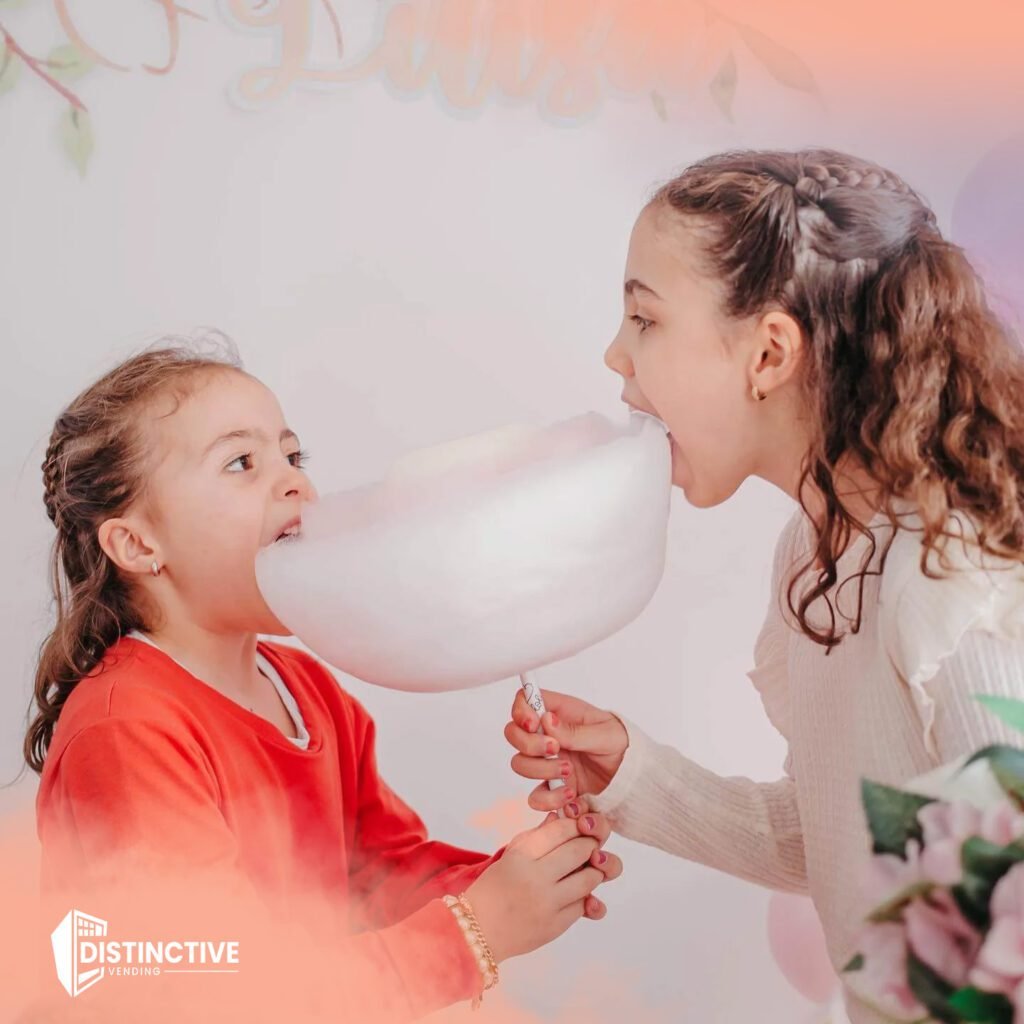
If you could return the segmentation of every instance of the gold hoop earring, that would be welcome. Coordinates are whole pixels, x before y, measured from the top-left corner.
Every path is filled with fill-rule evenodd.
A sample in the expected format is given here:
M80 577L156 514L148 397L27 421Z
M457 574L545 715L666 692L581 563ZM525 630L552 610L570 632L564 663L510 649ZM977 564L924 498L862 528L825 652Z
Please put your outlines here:
M759 387L755 383L752 387L751 393L753 398L757 401L762 401L767 398L767 394L760 391Z
M151 563L151 572L154 577L159 576L160 572L160 568L156 560Z

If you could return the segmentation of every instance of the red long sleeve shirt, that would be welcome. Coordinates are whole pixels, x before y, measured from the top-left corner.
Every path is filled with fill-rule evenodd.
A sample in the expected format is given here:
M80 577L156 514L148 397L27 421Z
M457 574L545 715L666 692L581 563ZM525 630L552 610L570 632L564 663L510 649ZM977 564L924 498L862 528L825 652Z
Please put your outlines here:
M410 1017L474 995L481 985L479 971L456 921L438 897L464 889L495 859L429 840L423 822L382 780L376 768L373 719L318 660L294 648L261 640L258 646L294 696L310 736L307 750L297 747L272 724L216 691L153 646L126 636L113 646L96 669L76 685L62 710L43 769L36 803L44 891L102 882L106 869L123 872L125 863L183 869L227 869L278 906L314 893L357 933L342 947L354 965L363 957L376 985L401 994Z

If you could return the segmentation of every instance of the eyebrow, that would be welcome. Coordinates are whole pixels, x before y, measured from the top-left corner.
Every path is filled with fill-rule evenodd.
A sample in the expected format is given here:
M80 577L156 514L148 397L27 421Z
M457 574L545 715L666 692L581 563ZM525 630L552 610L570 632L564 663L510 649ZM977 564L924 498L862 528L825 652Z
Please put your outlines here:
M268 437L264 432L258 429L238 429L224 434L215 439L204 451L202 457L205 458L213 449L226 442L239 439L251 439L267 443ZM298 437L293 430L285 428L281 433L279 439L281 443L290 439L298 441Z
M626 295L632 295L636 291L641 290L648 293L655 298L660 300L661 296L657 294L654 290L639 280L634 278L627 281L624 286L624 291Z

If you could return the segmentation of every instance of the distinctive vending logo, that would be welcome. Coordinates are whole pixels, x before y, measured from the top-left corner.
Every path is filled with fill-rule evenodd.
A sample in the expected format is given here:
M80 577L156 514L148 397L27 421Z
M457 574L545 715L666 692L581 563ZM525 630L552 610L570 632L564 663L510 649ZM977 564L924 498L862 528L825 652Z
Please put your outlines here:
M239 973L239 942L224 940L145 941L141 940L112 941L107 939L108 924L106 920L72 909L50 935L58 980L71 997L76 997L106 976L158 975L162 973Z
M91 955L94 950L96 937L107 936L108 921L72 909L51 934L51 940L58 979L71 996L76 997L100 980L105 975L105 966L95 966L95 957Z

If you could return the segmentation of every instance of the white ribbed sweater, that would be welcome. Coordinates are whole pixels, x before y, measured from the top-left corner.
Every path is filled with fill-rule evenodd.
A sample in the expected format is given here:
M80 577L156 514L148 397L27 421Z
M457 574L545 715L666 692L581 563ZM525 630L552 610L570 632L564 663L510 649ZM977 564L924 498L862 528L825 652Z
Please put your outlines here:
M754 668L747 674L760 693L768 717L789 744L782 779L766 783L714 774L670 747L657 743L624 717L630 743L621 767L605 792L589 800L622 835L771 888L809 894L821 918L833 964L839 971L855 952L855 934L868 908L861 888L871 844L859 798L861 777L896 786L994 741L1020 744L1023 740L971 698L977 692L1024 698L1024 567L999 562L965 542L951 541L946 549L957 570L947 579L931 580L920 571L921 534L901 528L893 541L882 574L865 577L862 625L829 653L797 629L783 593L792 567L810 556L813 534L810 521L799 507L779 537L774 556L771 605L755 645ZM831 597L839 624L847 630L855 616L858 582L853 580ZM870 544L856 534L838 564L840 582L859 569ZM884 1019L847 991L847 1011L853 1024L873 1024ZM870 567L876 570L893 527L880 515L869 524L878 542ZM828 610L820 600L810 608L812 623L826 625ZM901 524L914 527L921 522L903 505ZM934 554L928 566L939 568Z

